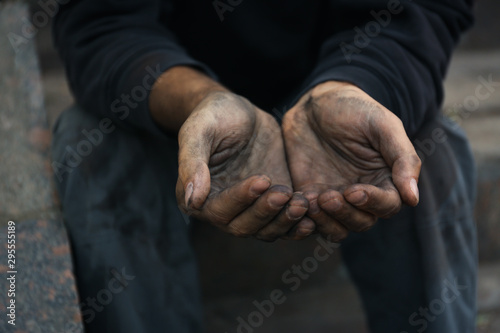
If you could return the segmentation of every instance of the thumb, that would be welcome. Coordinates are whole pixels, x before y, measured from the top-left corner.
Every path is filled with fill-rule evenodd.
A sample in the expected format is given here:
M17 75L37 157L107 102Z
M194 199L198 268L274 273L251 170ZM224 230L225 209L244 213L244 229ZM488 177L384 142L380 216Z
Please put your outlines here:
M393 182L399 192L403 202L411 206L416 206L419 201L418 181L421 167L421 162L415 150L404 129L402 122L392 113L390 115L392 119L381 124L379 128L379 143L380 151L385 161L392 170L392 174Z
M210 192L210 187L211 183L210 178L210 173L207 164L201 160L195 160L180 164L179 165L179 175L176 192L177 192L177 200L179 205L186 210L199 209L203 206Z
M420 170L421 162L416 153L414 154L401 156L392 164L392 173L393 181L400 194L403 202L411 206L416 206L419 201L419 196L418 181Z
M187 124L179 131L179 155L178 159L179 163L178 175L178 180L176 190L177 199L179 206L187 210L196 209L200 209L205 202L210 192L211 183L208 162L210 157L212 142L211 138L206 131L195 129Z

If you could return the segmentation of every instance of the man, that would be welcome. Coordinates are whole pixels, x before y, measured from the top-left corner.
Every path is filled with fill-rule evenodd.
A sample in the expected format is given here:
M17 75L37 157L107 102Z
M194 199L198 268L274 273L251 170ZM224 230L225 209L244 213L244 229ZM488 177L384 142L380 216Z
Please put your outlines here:
M80 107L65 111L55 127L54 148L55 171L73 248L84 319L89 332L197 332L201 330L199 295L194 262L183 217L175 204L186 214L208 222L236 236L252 236L267 241L304 238L315 232L342 244L343 255L351 275L360 290L372 332L473 332L475 311L475 233L471 214L473 203L473 166L469 149L463 134L438 113L443 96L442 82L451 53L462 31L471 25L471 1L248 1L109 1L85 0L61 6L54 25L55 40L67 69L70 84ZM117 274L124 288L111 290L112 301L102 293ZM410 138L419 150L420 160Z

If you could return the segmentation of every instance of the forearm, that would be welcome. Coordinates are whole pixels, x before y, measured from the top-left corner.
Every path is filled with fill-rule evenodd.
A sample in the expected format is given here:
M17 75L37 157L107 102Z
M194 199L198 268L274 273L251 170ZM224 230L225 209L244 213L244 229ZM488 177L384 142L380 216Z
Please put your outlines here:
M206 65L192 58L182 46L177 43L174 32L170 31L157 19L159 15L163 17L163 21L168 22L171 18L167 12L162 12L168 0L145 0L141 2L134 0L125 0L118 2L104 2L96 0L72 1L62 6L54 19L54 30L55 43L66 66L70 86L77 102L87 112L92 113L96 116L110 118L118 125L133 131L138 131L160 136L165 135L152 118L149 108L151 85L161 76L175 66L189 66L214 76ZM169 86L179 86L178 80L173 80L174 84Z
M219 91L229 91L220 84L196 69L185 66L177 66L171 68L165 72L158 78L153 86L149 99L149 106L150 112L155 122L168 132L177 133L180 128L192 111L209 93Z

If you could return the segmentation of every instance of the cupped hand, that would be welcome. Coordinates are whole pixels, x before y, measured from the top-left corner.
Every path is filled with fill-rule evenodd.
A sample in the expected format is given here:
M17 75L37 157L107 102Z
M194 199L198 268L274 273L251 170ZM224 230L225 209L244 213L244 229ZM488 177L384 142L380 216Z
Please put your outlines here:
M305 217L308 207L308 200L299 193L293 193L282 140L281 129L273 117L251 104L248 100L229 92L215 92L209 94L193 111L181 127L178 137L179 147L179 174L176 191L179 207L185 212L199 219L208 221L226 232L242 237L251 236L268 241L273 241L279 237L297 239L303 238L313 232L315 225L309 218Z
M317 229L323 236L330 236L332 240L339 241L345 238L350 231L363 231L371 228L379 217L385 218L393 215L399 211L403 203L413 206L417 205L419 198L417 185L421 163L409 139L399 118L357 87L349 83L330 81L317 86L304 95L294 107L287 112L283 120L283 133L290 172L295 190L303 192L309 201L308 215L316 224Z

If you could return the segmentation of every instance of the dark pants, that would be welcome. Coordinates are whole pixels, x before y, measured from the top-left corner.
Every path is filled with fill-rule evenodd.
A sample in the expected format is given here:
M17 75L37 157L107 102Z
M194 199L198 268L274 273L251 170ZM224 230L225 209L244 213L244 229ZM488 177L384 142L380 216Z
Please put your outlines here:
M177 144L174 138L149 136L129 132L93 117L75 107L63 112L55 127L53 146L53 165L66 223L72 244L83 317L88 332L202 332L200 295L195 258L190 244L188 219L176 208L175 185L177 174ZM343 256L352 278L360 290L372 332L389 333L415 332L464 333L474 332L476 283L476 239L472 213L474 193L474 168L469 147L463 133L446 120L440 117L421 131L415 142L424 160L420 183L421 201L417 208L405 208L394 218L382 220L370 231L351 235L342 245Z

